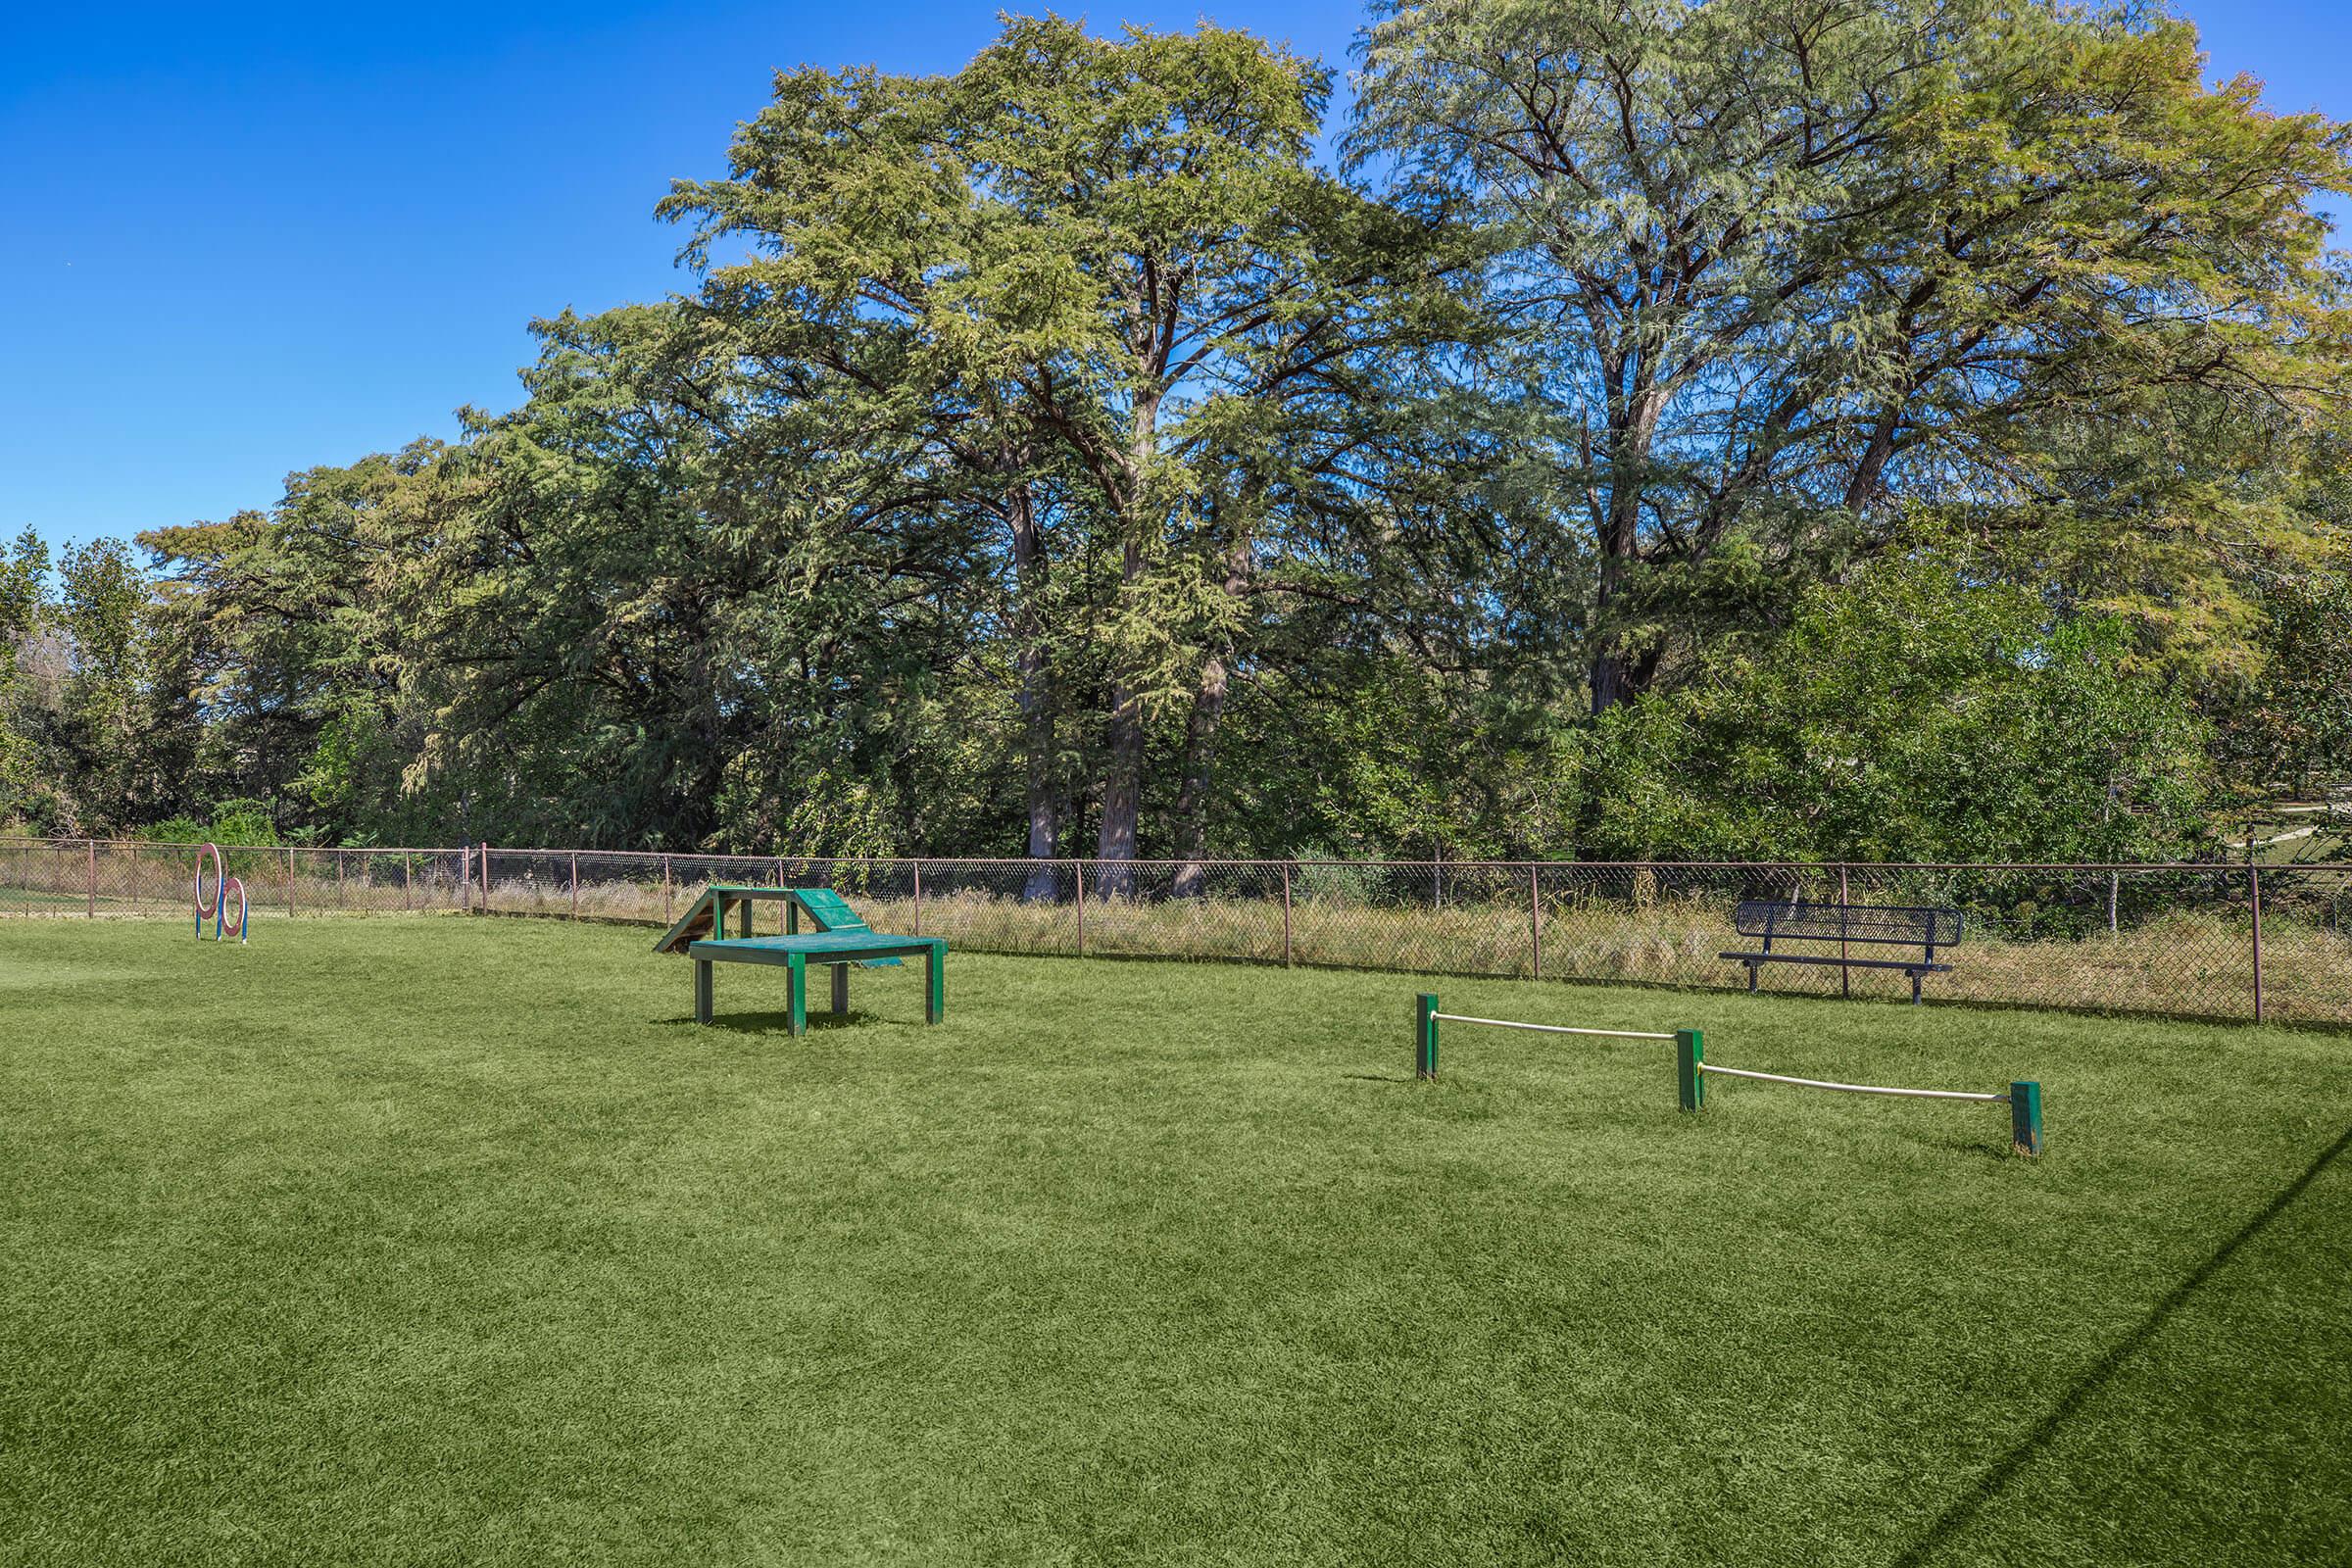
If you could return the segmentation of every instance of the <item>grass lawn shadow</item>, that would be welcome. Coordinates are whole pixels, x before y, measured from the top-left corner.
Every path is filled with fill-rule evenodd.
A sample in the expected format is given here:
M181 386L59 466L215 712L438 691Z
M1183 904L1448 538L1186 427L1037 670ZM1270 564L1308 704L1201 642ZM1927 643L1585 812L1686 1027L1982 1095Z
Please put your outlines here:
M1970 1526L2055 1436L2087 1403L2111 1382L2132 1356L2147 1346L2167 1323L2234 1254L2278 1218L2352 1145L2352 1128L2345 1128L2307 1167L2149 1310L2143 1319L2083 1374L2030 1432L1943 1511L1909 1549L1896 1559L1894 1568L1923 1568L1939 1549Z
M721 1012L710 1024L699 1027L737 1034L770 1034L790 1039L789 1016L785 1010ZM806 1020L808 1032L811 1034L860 1026L889 1024L894 1021L872 1012L855 1008L844 1014L810 1011ZM650 1020L662 1026L697 1026L691 1013Z

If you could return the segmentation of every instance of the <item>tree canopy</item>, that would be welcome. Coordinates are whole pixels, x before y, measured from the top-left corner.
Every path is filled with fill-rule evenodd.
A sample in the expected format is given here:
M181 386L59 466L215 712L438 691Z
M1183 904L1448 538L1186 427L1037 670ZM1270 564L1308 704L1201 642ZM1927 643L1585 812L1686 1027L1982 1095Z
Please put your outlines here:
M724 173L668 191L689 282L676 298L544 319L514 409L465 412L459 436L305 467L247 512L53 553L29 530L0 558L0 818L33 830L99 833L259 810L287 838L1101 858L1105 892L1134 858L1168 858L1192 892L1211 857L1295 854L2038 857L2200 853L2243 800L2340 778L2347 766L2348 281L2314 198L2352 183L2346 127L2268 109L2252 81L2207 85L2192 25L2149 5L2092 11L2036 0L1434 0L1369 16L1352 118L1330 117L1330 68L1235 28L1091 30L1022 16L953 74L796 68L734 132Z

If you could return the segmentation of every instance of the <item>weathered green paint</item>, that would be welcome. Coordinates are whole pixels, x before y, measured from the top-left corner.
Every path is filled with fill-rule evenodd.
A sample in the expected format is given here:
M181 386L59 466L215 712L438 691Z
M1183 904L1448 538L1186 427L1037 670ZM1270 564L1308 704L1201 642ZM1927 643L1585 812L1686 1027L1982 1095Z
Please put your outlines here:
M791 1015L796 1019L795 1034L805 1027L807 1004L807 968L811 962L832 970L834 1011L847 1012L847 967L853 964L916 956L926 958L925 997L927 1021L936 1024L944 1018L946 956L950 946L945 939L908 937L867 932L817 932L769 937L704 938L693 942L686 951L698 967L698 1009L710 963L742 962L777 965L787 968Z
M1416 1079L1434 1080L1438 1077L1439 1021L1436 1015L1439 1009L1439 998L1433 994L1422 994L1416 997L1414 1014L1415 1068Z
M804 953L794 952L787 955L788 982L788 1032L795 1037L807 1032L807 956Z
M784 890L789 929L799 913L806 913L819 931L865 932L872 928L836 891L825 888L793 888ZM861 962L860 967L898 966L902 960L892 957Z
M1702 1109L1704 1097L1703 1051L1703 1032L1696 1030L1677 1030L1675 1036L1677 1047L1679 1102L1682 1110L1694 1111Z
M2041 1087L2038 1082L2013 1082L2009 1089L2012 1117L2013 1148L2017 1152L2028 1155L2039 1155L2043 1151Z

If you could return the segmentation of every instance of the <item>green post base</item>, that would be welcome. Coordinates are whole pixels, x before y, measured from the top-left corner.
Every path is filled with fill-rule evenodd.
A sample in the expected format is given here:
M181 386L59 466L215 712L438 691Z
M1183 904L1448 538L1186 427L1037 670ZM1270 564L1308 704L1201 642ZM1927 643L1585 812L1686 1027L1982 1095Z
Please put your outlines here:
M926 971L926 1023L934 1026L944 1019L946 942L933 941L925 961Z
M1415 1072L1417 1080L1435 1080L1438 1075L1439 1038L1439 1021L1435 1015L1439 1009L1439 998L1433 994L1421 994L1416 998L1414 1015Z
M1675 1035L1678 1058L1678 1081L1680 1108L1685 1111L1696 1111L1702 1108L1704 1097L1703 1053L1703 1035L1699 1030L1678 1030Z
M831 978L831 1011L836 1015L846 1015L849 1010L849 964L830 964Z
M2041 1087L2038 1082L2012 1082L2009 1093L2012 1115L2013 1151L2024 1155L2039 1155L2043 1148Z
M796 1037L805 1034L807 1027L808 983L806 956L795 952L789 956L787 965L788 993L788 1033Z

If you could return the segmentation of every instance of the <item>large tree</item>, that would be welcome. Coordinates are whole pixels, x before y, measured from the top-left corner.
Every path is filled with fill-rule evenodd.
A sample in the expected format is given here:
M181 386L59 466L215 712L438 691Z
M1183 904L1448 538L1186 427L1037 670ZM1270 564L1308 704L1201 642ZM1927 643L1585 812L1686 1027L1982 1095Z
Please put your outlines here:
M950 78L806 70L779 76L773 104L737 136L730 180L682 184L663 210L699 223L693 255L709 260L721 240L750 242L752 259L711 269L705 298L766 369L778 408L863 442L831 508L845 529L957 516L990 525L981 539L999 560L1024 725L1030 855L1054 853L1058 715L1099 708L1099 857L1120 862L1136 856L1153 716L1182 711L1176 839L1186 857L1200 855L1210 767L1230 682L1259 610L1262 568L1287 523L1360 493L1365 452L1416 432L1401 415L1416 350L1459 336L1466 324L1451 291L1430 285L1455 236L1375 207L1310 161L1329 79L1322 68L1243 33L1206 26L1182 36L1132 29L1109 41L1053 18L1008 20L999 41Z
M2193 28L2151 4L2097 11L2035 0L1390 0L1367 34L1354 157L1392 169L1399 187L1429 201L1472 202L1505 242L1495 283L1534 347L1541 397L1558 420L1563 484L1581 500L1599 561L1589 626L1591 705L1599 711L1649 686L1679 623L1707 635L1741 607L1724 586L1870 548L1887 535L1905 498L2008 500L2041 491L2050 422L2138 418L2152 390L2196 385L2225 398L2293 405L2327 390L2313 346L2339 347L2313 193L2346 183L2346 128L2264 110L2250 80L2206 88Z

